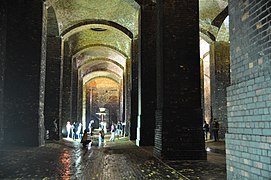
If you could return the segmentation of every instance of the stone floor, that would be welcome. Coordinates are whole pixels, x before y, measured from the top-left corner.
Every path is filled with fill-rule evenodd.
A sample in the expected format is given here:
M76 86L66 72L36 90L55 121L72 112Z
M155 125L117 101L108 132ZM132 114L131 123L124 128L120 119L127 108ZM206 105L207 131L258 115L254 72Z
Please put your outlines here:
M84 149L78 141L74 141L70 139L64 139L60 141L48 142L45 146L36 148L22 147L1 146L0 151L0 179L41 179L45 180L50 179L99 179L103 180L150 179L216 179L222 180L226 178L225 151L225 146L223 141L219 142L206 142L206 146L210 148L207 161L161 161L152 156L152 147L136 147L133 142L122 137L114 142L107 142L99 146L96 140L90 146Z

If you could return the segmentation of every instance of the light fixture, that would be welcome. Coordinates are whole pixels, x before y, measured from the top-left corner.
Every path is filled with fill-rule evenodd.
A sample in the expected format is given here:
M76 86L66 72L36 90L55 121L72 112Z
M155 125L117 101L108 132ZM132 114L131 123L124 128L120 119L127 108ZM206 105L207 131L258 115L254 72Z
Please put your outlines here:
M102 31L106 31L108 29L97 27L93 28L90 29L93 31L100 31L98 32Z

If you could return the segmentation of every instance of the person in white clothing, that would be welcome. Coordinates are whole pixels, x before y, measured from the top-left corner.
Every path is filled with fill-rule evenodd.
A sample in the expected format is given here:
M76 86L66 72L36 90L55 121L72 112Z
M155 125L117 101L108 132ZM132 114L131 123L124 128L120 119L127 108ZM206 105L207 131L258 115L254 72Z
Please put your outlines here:
M69 138L70 137L71 125L69 120L66 125L67 134L67 138Z

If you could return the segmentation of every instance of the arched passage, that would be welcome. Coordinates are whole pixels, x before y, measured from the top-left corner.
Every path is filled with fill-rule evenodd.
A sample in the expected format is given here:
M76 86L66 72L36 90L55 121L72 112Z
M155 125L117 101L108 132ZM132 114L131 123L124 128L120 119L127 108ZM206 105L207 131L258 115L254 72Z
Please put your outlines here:
M126 74L131 71L130 69L131 54L132 32L134 37L136 31L130 25L128 28L121 23L120 25L108 19L106 15L101 15L101 19L93 20L89 20L91 17L71 25L69 21L67 26L63 25L64 29L61 30L62 38L66 45L63 52L69 54L62 62L72 61L69 66L78 71L77 73L78 80L77 84L73 89L77 86L78 92L78 100L77 104L78 109L85 109L84 104L85 106L84 100L86 95L83 80L85 75L95 73L96 71L113 72L117 72L124 80L122 83L122 87L127 87L131 82L130 74ZM130 98L128 87L126 91L122 88L122 92L125 96L122 101L126 100ZM85 110L84 110L82 114L77 116L77 120L81 121L81 119L85 122ZM121 111L125 112L126 115L131 113L126 111L127 108L123 107ZM62 14L57 14L58 20L62 18ZM66 67L62 69L70 74ZM63 120L68 118L71 115L66 115ZM65 101L76 101L72 98ZM52 0L51 4L54 8L55 4ZM64 71L63 74L64 80L66 75ZM134 15L128 18L133 19ZM125 105L130 106L130 104L125 103ZM64 126L65 122L61 124ZM137 11L136 7L134 11Z
M121 120L120 119L120 108L121 110L120 104L121 106L120 99L121 99L120 94L120 83L107 77L105 77L99 76L92 79L85 84L86 94L86 117L85 122L86 120L86 126L88 127L89 122L94 119L94 126L95 128L99 128L100 123L106 123L106 128L109 129L111 124L117 124L117 121ZM100 110L100 108L104 108L105 113L101 115L103 115L103 117L101 117Z
M122 72L119 76L118 72L110 71L107 69L102 69L102 70L98 67L94 67L92 72L85 75L82 82L83 83L82 96L82 117L83 127L87 127L91 117L95 117L98 119L97 115L93 112L99 113L96 111L100 108L104 108L105 104L110 104L114 106L114 110L118 115L114 121L119 120L123 121L122 113L123 113L123 86L123 79ZM97 79L103 79L103 81L100 81L100 85L99 82L97 87ZM112 119L108 119L108 123L113 121ZM95 102L92 98L95 93ZM119 95L112 95L113 92ZM111 102L116 99L116 103ZM117 112L116 107L119 107L118 111ZM92 114L88 113L91 112Z

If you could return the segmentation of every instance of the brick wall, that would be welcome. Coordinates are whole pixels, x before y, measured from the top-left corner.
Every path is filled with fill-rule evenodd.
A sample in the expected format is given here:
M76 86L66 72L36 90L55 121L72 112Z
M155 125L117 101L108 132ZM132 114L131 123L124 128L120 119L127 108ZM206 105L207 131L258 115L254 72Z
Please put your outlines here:
M271 16L270 10L271 6L271 1L262 0L256 1L240 1L230 0L229 2L231 57L231 86L227 89L228 123L228 134L226 134L226 149L227 171L228 179L267 179L271 177L271 155L270 151L271 145L271 81L270 75L271 73L270 65L271 55L271 37L270 39L271 30L270 26Z
M1 23L0 30L0 143L2 142L3 138L4 128L3 109L3 105L4 81L4 65L6 50L6 25L7 21L6 12L6 6L4 6L0 8L0 25ZM6 5L5 3L4 5Z

